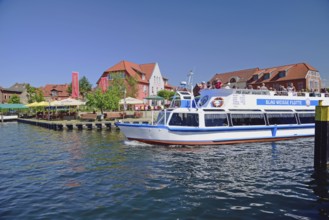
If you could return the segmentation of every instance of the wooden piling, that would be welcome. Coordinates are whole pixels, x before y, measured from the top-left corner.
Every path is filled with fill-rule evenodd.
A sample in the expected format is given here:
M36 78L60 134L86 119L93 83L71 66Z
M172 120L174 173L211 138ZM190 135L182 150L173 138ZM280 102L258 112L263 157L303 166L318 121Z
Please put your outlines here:
M315 137L314 158L314 168L317 170L322 170L327 169L327 163L329 155L329 106L324 106L322 105L322 101L319 101L319 105L317 107L316 105L315 126Z

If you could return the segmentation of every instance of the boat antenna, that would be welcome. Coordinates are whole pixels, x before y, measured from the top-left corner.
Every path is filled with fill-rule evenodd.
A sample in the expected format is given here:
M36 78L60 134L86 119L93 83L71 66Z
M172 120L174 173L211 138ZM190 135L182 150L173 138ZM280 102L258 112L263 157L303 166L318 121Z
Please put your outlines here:
M188 78L187 87L191 89L191 92L193 92L193 76L194 74L192 70L187 74Z

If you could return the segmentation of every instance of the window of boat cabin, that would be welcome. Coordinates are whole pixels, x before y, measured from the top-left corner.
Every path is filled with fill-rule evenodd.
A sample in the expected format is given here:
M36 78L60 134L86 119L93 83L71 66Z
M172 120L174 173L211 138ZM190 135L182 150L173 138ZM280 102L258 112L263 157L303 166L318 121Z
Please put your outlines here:
M315 123L315 113L298 113L298 116L301 124Z
M254 125L265 125L265 118L264 114L250 114L243 113L239 114L231 114L231 118L233 126L237 126Z
M157 118L156 124L159 125L163 125L165 124L165 120L166 118L167 123L171 112L169 111L160 111Z
M199 118L198 114L194 113L173 113L171 118L169 122L169 125L180 126L185 126L198 127L199 125Z
M228 119L227 114L205 114L205 126L207 127L224 126L228 126Z
M294 113L267 113L267 115L268 121L270 125L281 124L297 124L297 121Z

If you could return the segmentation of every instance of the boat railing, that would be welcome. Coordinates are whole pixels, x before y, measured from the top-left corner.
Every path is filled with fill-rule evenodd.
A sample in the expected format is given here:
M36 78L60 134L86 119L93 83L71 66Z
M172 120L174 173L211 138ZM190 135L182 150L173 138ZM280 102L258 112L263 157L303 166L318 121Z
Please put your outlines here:
M236 89L234 93L237 94L243 94L258 95L270 95L270 91L266 90L257 90L241 89Z
M280 91L264 90L260 90L242 89L235 89L233 93L234 94L253 95L261 95L280 96L293 96L312 97L329 97L329 94L325 93L313 92L303 92L285 91Z

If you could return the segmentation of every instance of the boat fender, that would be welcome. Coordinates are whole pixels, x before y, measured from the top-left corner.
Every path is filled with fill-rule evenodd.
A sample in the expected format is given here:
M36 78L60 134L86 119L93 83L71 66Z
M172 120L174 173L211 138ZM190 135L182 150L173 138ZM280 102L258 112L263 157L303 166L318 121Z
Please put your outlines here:
M221 97L216 97L212 102L213 107L217 107L217 108L221 107L224 103L224 99Z

